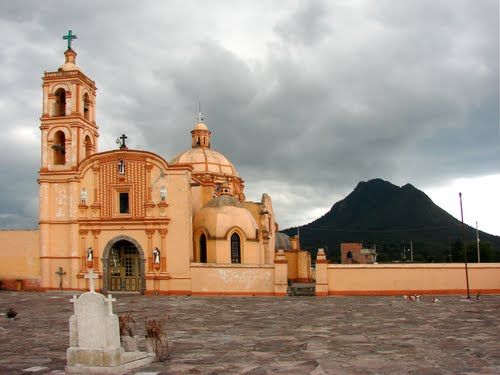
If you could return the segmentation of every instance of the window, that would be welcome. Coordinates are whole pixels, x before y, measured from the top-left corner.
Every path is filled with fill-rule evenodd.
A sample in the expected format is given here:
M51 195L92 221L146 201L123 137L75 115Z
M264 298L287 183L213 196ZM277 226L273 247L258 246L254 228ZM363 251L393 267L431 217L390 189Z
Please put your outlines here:
M239 235L237 233L233 233L230 240L231 246L231 263L241 263L241 256L240 239Z
M129 212L129 193L127 192L120 192L119 195L119 213L122 214L128 214Z
M200 250L200 262L203 263L207 263L207 247L206 238L205 234L201 234L200 239L200 244L199 242Z

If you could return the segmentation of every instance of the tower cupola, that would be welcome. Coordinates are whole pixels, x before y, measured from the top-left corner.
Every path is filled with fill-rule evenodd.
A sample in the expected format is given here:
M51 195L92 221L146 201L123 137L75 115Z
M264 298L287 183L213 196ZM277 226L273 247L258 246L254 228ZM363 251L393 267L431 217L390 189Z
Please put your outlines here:
M198 117L198 121L194 128L191 132L192 136L192 148L200 148L198 147L206 148L210 148L210 142L211 132L206 125L203 123L204 119L201 112L201 105L200 107Z
M75 64L77 53L72 49L70 48L65 51L64 56L65 54L65 62L59 69L63 71L65 71L82 70Z

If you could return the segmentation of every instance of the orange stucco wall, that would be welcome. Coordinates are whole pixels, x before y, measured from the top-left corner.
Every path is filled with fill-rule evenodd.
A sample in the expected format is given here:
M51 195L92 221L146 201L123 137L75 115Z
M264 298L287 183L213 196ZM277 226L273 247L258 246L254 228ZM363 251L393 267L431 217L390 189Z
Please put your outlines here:
M22 289L36 289L39 287L40 273L40 269L38 253L39 245L39 230L0 230L0 254L1 258L0 267L0 279L2 282L2 288L13 289L17 289L16 280L22 280Z
M274 265L246 265L242 264L234 265L224 265L191 263L191 288L193 295L274 295L275 288L274 275L275 269Z
M328 294L333 295L393 295L409 293L434 294L458 294L466 292L466 283L464 265L456 263L452 264L406 264L362 265L328 265L327 269L328 289ZM473 263L468 265L470 290L474 293L500 293L500 263Z
M292 251L285 251L284 254L287 261L288 267L288 280L296 280L298 277L298 252Z

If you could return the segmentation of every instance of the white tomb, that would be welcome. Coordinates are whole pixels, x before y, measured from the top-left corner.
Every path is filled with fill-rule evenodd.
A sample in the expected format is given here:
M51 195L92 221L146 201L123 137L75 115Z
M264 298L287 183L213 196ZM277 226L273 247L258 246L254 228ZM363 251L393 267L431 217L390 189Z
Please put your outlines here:
M155 357L154 353L138 352L125 352L120 343L119 324L118 317L112 312L112 302L117 301L109 295L107 299L101 294L95 292L94 285L95 276L91 269L88 276L90 287L90 291L82 294L78 299L76 295L69 301L74 303L74 314L70 318L69 324L70 328L70 346L67 350L67 362L66 371L72 373L97 373L120 374L128 372L136 368L144 366L152 362Z

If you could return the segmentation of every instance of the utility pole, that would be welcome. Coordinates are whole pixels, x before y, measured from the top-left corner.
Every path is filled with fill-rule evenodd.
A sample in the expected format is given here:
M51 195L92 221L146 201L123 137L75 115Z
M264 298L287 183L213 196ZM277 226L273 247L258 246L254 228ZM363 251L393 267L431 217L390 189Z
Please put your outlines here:
M414 259L413 261L413 244L411 239L410 244L410 251L411 261L413 264Z
M464 250L464 258L465 268L466 280L467 294L467 298L470 299L469 281L468 276L467 254L467 249L465 245L464 226L463 215L462 198L462 194L463 193L459 192L460 205L461 215L461 227L462 239Z
M476 234L477 252L477 262L480 263L480 247L479 240L480 242L478 231L478 223L476 220Z

